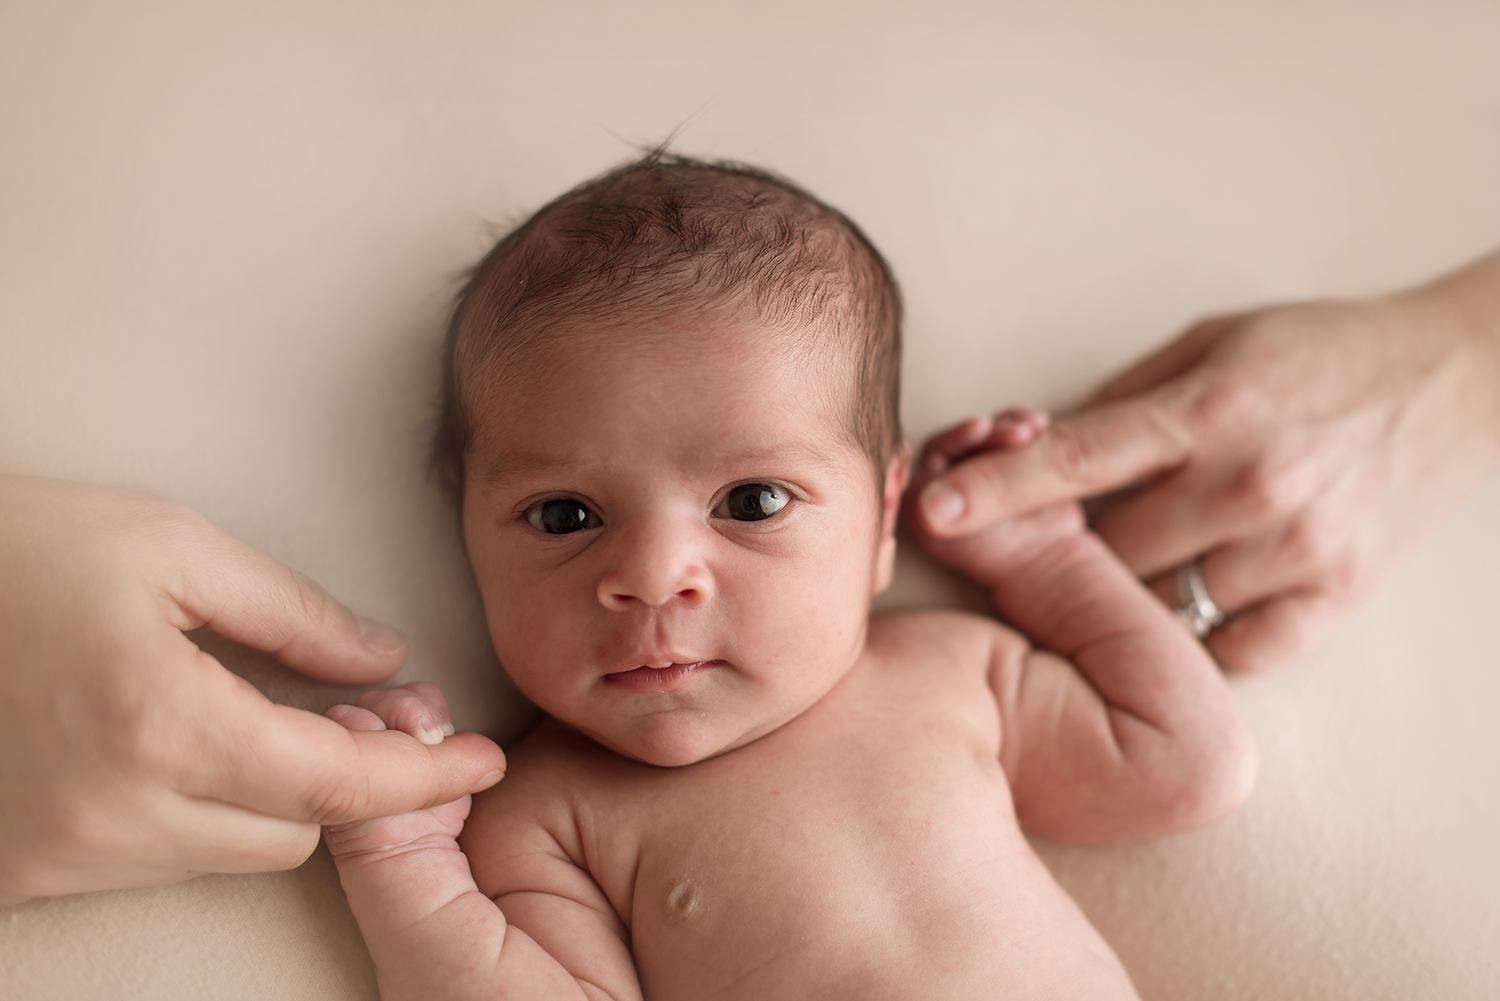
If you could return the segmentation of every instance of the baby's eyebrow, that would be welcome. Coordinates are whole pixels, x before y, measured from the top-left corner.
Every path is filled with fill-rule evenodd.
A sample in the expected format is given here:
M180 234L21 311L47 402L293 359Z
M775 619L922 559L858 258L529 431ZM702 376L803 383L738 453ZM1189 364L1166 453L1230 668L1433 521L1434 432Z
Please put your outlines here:
M473 472L474 479L482 486L488 487L507 477L521 477L578 467L579 463L537 452L527 452L492 458Z
M724 456L719 462L726 467L773 465L783 463L805 464L831 470L839 465L839 459L834 449L821 444L802 441L796 441L768 448L749 449Z

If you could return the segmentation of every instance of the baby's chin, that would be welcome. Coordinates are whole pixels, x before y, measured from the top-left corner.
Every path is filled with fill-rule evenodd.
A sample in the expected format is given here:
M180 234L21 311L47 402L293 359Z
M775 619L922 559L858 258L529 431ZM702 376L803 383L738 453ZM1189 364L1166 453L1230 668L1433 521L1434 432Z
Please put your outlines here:
M742 747L779 727L783 721L747 719L726 720L707 713L681 711L664 713L632 721L629 725L602 728L564 720L601 745L629 759L659 767L680 767L697 763Z

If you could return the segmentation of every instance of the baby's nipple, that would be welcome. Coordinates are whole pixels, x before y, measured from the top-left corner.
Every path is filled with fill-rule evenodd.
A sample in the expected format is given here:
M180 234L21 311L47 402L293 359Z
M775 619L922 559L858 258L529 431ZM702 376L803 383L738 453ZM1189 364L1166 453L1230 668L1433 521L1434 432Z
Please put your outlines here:
M678 882L671 890L668 895L668 904L670 913L678 920L685 920L695 912L700 905L702 893L691 879L685 879Z

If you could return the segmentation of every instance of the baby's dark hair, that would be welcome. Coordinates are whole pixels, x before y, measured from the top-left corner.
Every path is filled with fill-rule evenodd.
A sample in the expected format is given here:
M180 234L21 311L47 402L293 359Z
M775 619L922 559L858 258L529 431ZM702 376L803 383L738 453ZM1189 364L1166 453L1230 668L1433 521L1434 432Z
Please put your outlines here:
M769 323L795 326L804 332L800 350L826 357L826 340L849 361L845 434L875 461L878 476L901 436L898 412L901 308L899 292L888 265L861 230L845 216L789 182L766 171L736 163L700 161L657 150L584 183L549 203L500 240L475 267L458 295L445 343L442 403L433 454L434 465L447 486L462 498L465 456L472 442L474 388L495 382L559 322L615 321L639 314L718 305L748 310Z

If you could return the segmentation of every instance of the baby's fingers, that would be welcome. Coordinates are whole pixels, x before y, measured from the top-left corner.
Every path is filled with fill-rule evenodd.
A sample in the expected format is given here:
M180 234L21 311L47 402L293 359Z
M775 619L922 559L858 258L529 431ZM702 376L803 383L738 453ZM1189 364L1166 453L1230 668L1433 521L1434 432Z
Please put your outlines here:
M919 469L920 474L928 477L938 475L953 465L978 453L996 450L1008 450L1026 446L1048 427L1050 420L1048 413L1028 407L1012 407L993 416L977 416L939 433L925 444Z
M340 704L329 708L324 714L328 718L338 723L346 729L353 731L378 731L388 729L378 715L366 709L347 704Z
M416 682L400 688L366 692L358 701L358 707L376 715L388 728L402 731L415 737L424 744L433 745L442 743L444 736L455 732L446 701L437 686L424 682Z
M470 811L472 796L466 795L457 800L430 808L389 817L330 826L323 828L324 838L335 860L342 862L353 856L368 855L381 856L399 852L404 848L418 842L430 845L433 834L452 839L458 836Z
M918 466L918 476L925 478L935 476L944 472L954 463L980 446L989 436L994 426L994 419L986 415L980 415L938 433L928 440L923 447L921 459Z
M979 450L999 449L1004 450L1022 448L1029 444L1050 425L1050 416L1045 412L1024 406L1011 408L995 416L990 433Z

